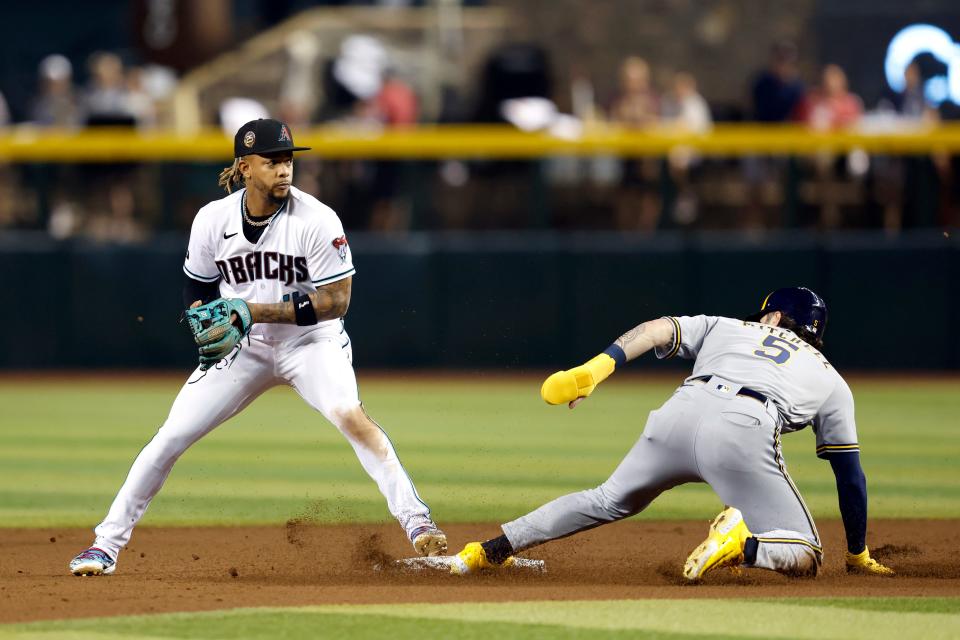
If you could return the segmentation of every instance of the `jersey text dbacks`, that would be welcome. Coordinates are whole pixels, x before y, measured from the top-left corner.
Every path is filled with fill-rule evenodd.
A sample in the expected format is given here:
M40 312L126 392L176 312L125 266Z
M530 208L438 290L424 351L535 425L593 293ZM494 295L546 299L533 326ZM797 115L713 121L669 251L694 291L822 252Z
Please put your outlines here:
M216 260L216 265L224 281L229 284L242 284L259 280L278 280L288 286L295 282L306 282L309 278L306 256L293 256L273 251L260 252L254 251L241 256L236 256L226 259Z

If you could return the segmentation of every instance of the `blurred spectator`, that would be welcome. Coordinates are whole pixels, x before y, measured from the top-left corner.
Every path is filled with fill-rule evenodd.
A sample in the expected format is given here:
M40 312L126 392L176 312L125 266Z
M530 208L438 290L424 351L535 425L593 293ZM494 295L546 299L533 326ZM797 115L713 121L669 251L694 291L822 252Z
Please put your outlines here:
M39 92L30 109L30 118L36 125L63 128L70 128L77 125L79 119L78 106L74 89L72 64L66 57L53 53L42 60L38 68L39 84Z
M875 198L882 211L882 223L885 230L892 234L899 232L904 225L905 210L913 208L917 198L916 189L907 189L907 185L916 185L922 174L930 175L936 168L943 176L948 169L948 163L937 154L929 158L920 156L906 158L900 157L878 156L874 160L873 183ZM913 128L925 122L932 123L938 119L937 112L924 95L923 79L919 63L915 61L906 67L904 74L904 91L888 94L879 101L876 115L886 122L891 114L893 129Z
M315 67L321 52L321 47L316 35L308 31L297 31L287 37L286 50L288 57L288 64L281 90L279 111L280 119L295 129L300 129L309 126L311 115L316 108L318 96Z
M582 64L575 63L571 70L571 104L574 117L589 126L595 124L601 118L597 108L594 85L587 71Z
M157 123L157 114L154 100L146 86L147 70L142 67L133 66L125 73L125 85L127 92L128 108L136 124L142 128L153 128Z
M449 206L440 205L446 216L440 224L452 227L508 229L546 224L547 216L543 194L549 162L544 159L491 159L467 161L448 161L441 164L438 175L447 188L440 193ZM472 100L473 106L463 110L465 121L487 124L507 124L523 131L539 131L547 129L557 120L558 112L554 99L554 82L550 53L542 44L526 41L497 44L485 57Z
M38 66L38 92L31 102L29 110L29 117L34 126L69 129L79 125L79 110L73 83L73 71L71 62L61 54L51 54L44 58ZM54 237L60 238L72 235L80 224L77 198L79 182L76 165L52 164L52 165L19 166L24 183L31 186L36 193L44 192L49 198L49 214L47 222L48 229Z
M663 118L664 122L690 132L699 133L708 132L712 127L712 119L709 106L704 98L698 91L696 80L692 74L684 72L674 74L671 91L663 100Z
M393 128L408 127L416 124L418 119L419 107L417 96L413 89L399 78L392 69L387 68L383 75L383 85L379 93L374 100L378 118L388 127Z
M374 37L363 35L354 35L345 39L341 44L339 56L333 61L332 72L334 81L344 88L352 100L346 118L356 124L365 124L377 127L382 123L376 108L376 98L383 88L384 73L388 65L388 54L383 45Z
M846 155L846 163L831 152L825 150L812 158L815 174L815 178L809 189L810 200L820 204L819 227L826 229L833 229L841 225L841 212L843 205L862 204L862 179L869 169L869 158L864 151L855 149ZM813 129L823 131L850 128L858 123L863 114L863 104L858 96L849 91L845 72L837 64L828 64L823 68L820 86L809 94L797 109L797 117Z
M789 120L804 96L804 88L799 76L797 64L798 56L796 47L792 43L784 41L776 44L772 47L768 67L757 74L752 85L753 113L755 120L761 122L783 122Z
M849 91L845 72L838 65L830 64L823 68L821 86L805 98L799 106L797 112L797 119L818 130L831 130L847 128L857 123L863 114L863 103L858 96Z
M751 85L753 120L763 123L781 123L790 120L803 99L805 90L799 77L797 48L792 42L782 41L774 44L771 49L767 67L756 74ZM783 224L784 220L770 220L774 215L779 216L780 207L778 203L782 200L782 190L789 161L781 157L744 157L743 162L744 173L747 186L747 202L740 223L745 229L760 230L772 224L778 226Z
M83 123L89 126L100 126L121 125L132 126L137 124L137 119L126 82L123 64L118 55L107 52L97 52L91 56L89 64L90 85L82 96L81 107Z
M250 98L232 97L224 100L220 105L218 116L223 134L232 137L242 125L252 120L270 117L269 110L260 102Z
M503 108L505 102L516 99L537 98L552 102L553 86L548 52L539 45L528 43L511 43L499 47L491 53L486 62L481 76L478 103L472 121L482 123L507 123Z
M623 164L622 186L617 196L615 223L619 229L652 232L658 225L661 211L659 194L661 169L659 160L653 158L627 159ZM621 65L619 76L619 93L611 106L610 117L612 121L629 128L643 128L656 124L659 119L659 100L651 85L649 64L642 58L632 56L625 59Z
M155 65L125 67L119 56L110 52L97 52L90 57L89 64L90 82L80 99L81 121L88 126L129 126L150 127L156 125L158 119L157 102L171 96L178 80L171 68Z
M0 164L3 171L0 171L0 228L18 226L24 222L23 198L21 194L23 190L17 183L17 171L4 164ZM0 92L0 130L5 129L10 123L10 115L5 96Z
M378 39L364 35L353 35L342 41L339 54L326 68L325 83L327 100L322 111L322 117L345 126L375 129L406 127L416 123L419 116L418 99L412 87L400 78L393 66L389 52ZM355 218L349 221L350 225L382 231L400 231L410 227L410 204L399 194L405 166L399 161L348 161L339 166L344 174L336 181L346 186L346 208Z
M906 67L904 74L904 90L900 92L894 92L881 99L878 105L878 111L883 112L891 111L907 121L917 121L936 118L936 110L929 102L924 94L923 80L919 63L915 61Z
M639 57L631 56L624 60L620 69L620 91L612 106L610 116L614 122L633 127L644 127L656 123L659 117L658 99L651 86L649 66L645 60Z
M83 224L82 232L100 241L132 242L142 239L145 235L142 225L135 217L134 185L138 177L138 165L126 163L84 165L83 181L87 186L88 200L85 208L88 214ZM89 60L90 85L82 96L81 109L84 124L88 126L130 127L145 122L149 115L143 96L132 96L122 60L115 53L97 51Z
M712 127L712 119L709 107L706 101L698 91L696 80L692 74L684 72L674 74L671 91L663 100L663 119L665 123L684 131L694 133L707 133ZM691 225L698 217L698 200L691 179L691 173L695 171L700 163L700 157L693 149L680 145L672 148L668 156L668 162L670 173L677 190L677 195L673 207L673 219L678 225Z
M374 164L375 177L372 188L375 199L373 203L370 222L370 229L385 231L398 231L410 228L410 205L405 198L401 200L399 193L403 177L403 165L397 162L381 161ZM396 75L390 68L386 67L383 71L383 83L381 89L371 103L376 117L386 128L398 128L409 127L416 124L419 114L419 106L417 97L413 89Z
M552 94L553 86L548 54L541 46L529 43L513 43L496 49L488 60L482 77L479 103L473 121L485 123L507 123L523 131L545 131L557 137L576 138L582 131L582 123L578 118L560 112Z

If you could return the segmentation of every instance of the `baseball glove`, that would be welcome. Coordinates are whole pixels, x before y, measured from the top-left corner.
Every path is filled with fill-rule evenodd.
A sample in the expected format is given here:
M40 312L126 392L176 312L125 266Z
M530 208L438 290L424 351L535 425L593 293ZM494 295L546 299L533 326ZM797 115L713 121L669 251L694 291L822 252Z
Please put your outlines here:
M252 317L248 306L243 300L219 298L209 303L186 310L184 313L195 342L198 346L200 369L205 371L228 356L249 332L252 325Z

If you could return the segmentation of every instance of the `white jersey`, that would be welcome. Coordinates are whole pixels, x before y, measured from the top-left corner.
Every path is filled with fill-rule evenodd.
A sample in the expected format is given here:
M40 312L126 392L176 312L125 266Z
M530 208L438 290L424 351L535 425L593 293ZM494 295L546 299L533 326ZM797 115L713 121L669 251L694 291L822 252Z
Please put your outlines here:
M699 315L692 317L668 317L675 325L674 341L668 349L656 349L657 358L678 356L695 360L691 378L716 375L764 394L777 408L784 431L796 430L812 423L817 435L817 455L829 452L858 451L853 396L847 384L821 353L789 330L769 325L728 318Z
M208 204L200 209L194 220L183 270L189 277L204 282L219 282L220 296L227 298L240 298L251 303L277 303L294 292L309 294L321 286L352 276L355 272L350 251L341 222L334 211L305 192L291 186L288 200L268 225L256 244L250 244L243 232L243 213L244 189ZM310 326L258 323L253 326L251 335L269 340L287 340L315 330L336 336L343 331L343 320L336 319Z

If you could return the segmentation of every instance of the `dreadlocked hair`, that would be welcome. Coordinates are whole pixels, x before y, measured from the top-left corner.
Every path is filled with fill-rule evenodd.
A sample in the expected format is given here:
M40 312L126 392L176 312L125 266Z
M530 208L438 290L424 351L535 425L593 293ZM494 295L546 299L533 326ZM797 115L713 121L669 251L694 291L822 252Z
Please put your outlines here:
M244 178L239 168L240 158L236 158L231 166L223 169L219 176L218 185L226 190L227 193L231 193L234 187L244 185Z
M782 314L782 316L778 326L792 331L800 338L818 350L822 352L824 344L822 339L817 337L786 314Z

